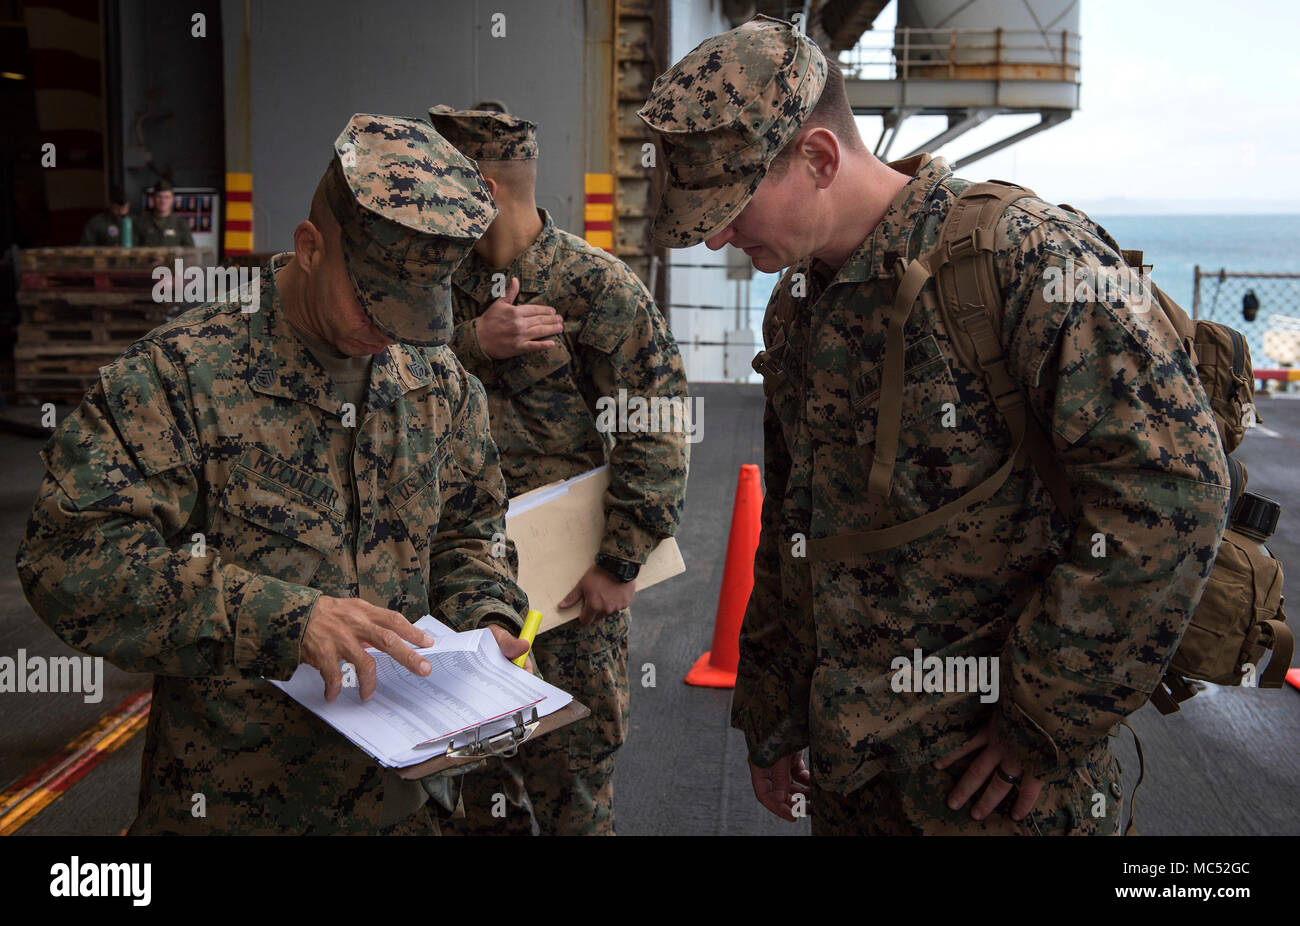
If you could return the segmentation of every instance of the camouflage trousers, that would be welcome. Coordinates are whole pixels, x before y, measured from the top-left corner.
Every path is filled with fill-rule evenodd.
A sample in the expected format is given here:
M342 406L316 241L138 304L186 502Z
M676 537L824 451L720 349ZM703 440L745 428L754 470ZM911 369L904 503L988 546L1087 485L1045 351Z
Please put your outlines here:
M532 654L544 679L569 692L591 710L590 717L522 746L512 759L492 759L481 768L462 777L461 801L465 816L440 819L442 835L614 835L613 776L616 749L625 741L629 717L628 648L629 610L624 610L584 628L575 620L537 637Z
M1022 821L1013 820L1009 814L1018 792L1014 786L997 808L979 822L970 818L970 808L984 790L982 786L964 806L954 811L947 807L947 798L978 751L939 771L931 764L879 774L856 792L840 794L821 789L814 782L810 801L813 835L1119 835L1122 800L1119 764L1106 737L1089 753L1085 763L1046 781L1032 810Z

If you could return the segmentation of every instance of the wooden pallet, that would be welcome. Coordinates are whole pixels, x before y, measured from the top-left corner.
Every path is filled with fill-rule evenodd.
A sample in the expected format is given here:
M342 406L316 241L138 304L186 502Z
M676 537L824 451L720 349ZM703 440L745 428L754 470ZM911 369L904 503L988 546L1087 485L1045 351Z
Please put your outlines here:
M15 404L42 404L46 402L75 406L80 403L85 393L98 378L98 374L85 376L69 375L44 375L32 376L16 371L14 379Z
M80 292L52 293L20 292L17 299L20 309L20 323L116 323L128 321L150 322L155 325L165 320L172 308L172 304L155 302L151 297L137 294Z
M14 361L30 370L38 368L59 371L83 372L94 371L119 356L133 343L134 339L127 341L78 344L14 344Z
M119 356L135 341L168 319L176 304L153 301L155 267L173 268L179 259L185 268L211 266L211 251L195 248L122 248L76 247L21 250L18 261L20 289L17 295L20 319L13 351L15 393L19 400L79 402L86 389L97 379L99 368Z
M83 271L131 270L149 272L158 265L173 266L176 259L181 259L186 266L206 266L211 263L211 253L208 249L192 248L141 247L127 248L78 246L73 247L32 248L19 251L18 268L20 273L45 273L64 270Z
M72 345L19 343L14 346L14 378L16 394L19 400L42 402L52 401L77 404L84 393L98 378L100 368L110 363L124 352L132 341L128 341Z
M39 365L15 363L15 378L20 391L30 391L32 386L47 386L54 389L69 388L85 389L98 378L98 368L88 371L84 371L44 368Z
M15 346L36 345L99 345L116 344L129 345L152 330L156 326L149 322L112 320L90 324L69 324L65 322L37 323L26 323L18 327Z
M85 392L98 378L99 368L114 359L121 351L95 356L83 352L78 356L24 356L16 345L14 375L15 391L19 400L76 404Z
M19 283L21 292L43 292L58 291L126 293L135 294L152 292L155 282L151 269L103 270L91 270L78 268L38 271L25 271L21 273Z

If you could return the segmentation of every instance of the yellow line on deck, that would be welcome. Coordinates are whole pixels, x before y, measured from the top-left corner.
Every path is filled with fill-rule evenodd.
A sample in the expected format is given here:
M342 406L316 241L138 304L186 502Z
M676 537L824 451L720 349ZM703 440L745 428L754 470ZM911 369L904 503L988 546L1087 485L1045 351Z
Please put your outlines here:
M14 784L0 796L0 835L11 835L56 800L109 753L121 747L147 724L152 692L146 691L131 696L76 737L60 752Z

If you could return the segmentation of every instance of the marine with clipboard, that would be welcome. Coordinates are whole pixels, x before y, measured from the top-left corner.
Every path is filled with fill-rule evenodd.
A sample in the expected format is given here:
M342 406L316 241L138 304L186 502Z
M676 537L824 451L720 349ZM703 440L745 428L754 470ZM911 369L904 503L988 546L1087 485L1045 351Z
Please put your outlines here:
M505 557L493 556L507 500L481 388L445 345L452 329L447 276L497 212L475 167L422 121L358 113L336 139L307 217L294 228L293 250L263 266L257 312L233 302L200 305L154 331L105 368L79 408L64 420L43 452L47 472L18 556L18 572L32 609L72 646L126 669L155 675L135 833L289 833L434 834L425 790L371 759L264 679L287 679L304 663L321 672L315 696L342 701L377 688L377 661L363 647L378 646L412 673L432 669L428 640L407 616L437 612L459 631L482 631L509 658L524 650L514 636L527 605ZM341 659L356 665L358 690L344 695Z

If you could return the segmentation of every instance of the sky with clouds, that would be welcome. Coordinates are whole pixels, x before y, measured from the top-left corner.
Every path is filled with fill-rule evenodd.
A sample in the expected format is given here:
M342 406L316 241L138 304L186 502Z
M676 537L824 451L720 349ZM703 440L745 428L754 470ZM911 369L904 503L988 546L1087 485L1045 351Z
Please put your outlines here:
M1240 0L1232 4L1209 0L1081 0L1081 108L1066 122L963 168L960 175L973 179L1000 178L1018 181L1052 201L1068 201L1090 211L1179 212L1300 212L1300 54L1296 49L1300 4L1294 0ZM1037 115L996 117L935 152L953 160L1037 122ZM938 133L947 125L942 117L914 117L906 122L890 154L897 158ZM859 119L864 139L873 146L881 128L878 116ZM876 21L876 29L893 29L895 15L892 3Z

